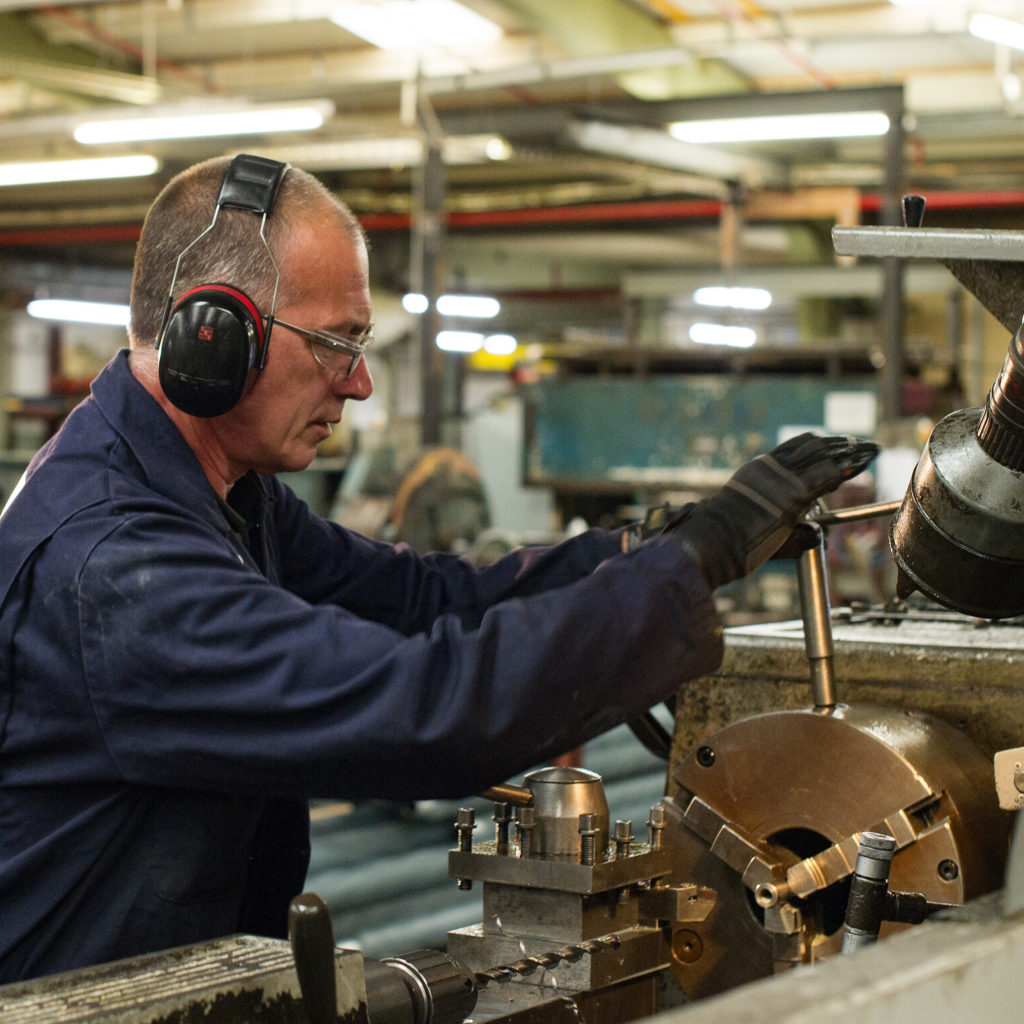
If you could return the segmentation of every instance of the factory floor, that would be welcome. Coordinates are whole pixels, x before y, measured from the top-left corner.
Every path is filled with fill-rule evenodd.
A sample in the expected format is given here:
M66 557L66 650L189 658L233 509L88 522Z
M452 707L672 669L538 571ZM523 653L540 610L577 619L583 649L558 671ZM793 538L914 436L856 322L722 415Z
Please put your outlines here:
M337 944L363 950L369 957L395 955L421 948L445 949L447 931L480 921L480 887L461 892L447 873L447 852L455 846L454 820L459 806L475 807L478 839L491 839L491 803L476 797L454 802L425 802L407 806L376 802L353 804L321 802L312 807L312 857L306 888L322 897L331 911ZM649 809L664 794L666 763L647 751L625 725L590 742L582 752L582 766L603 776L611 820L631 819L635 835L644 838Z

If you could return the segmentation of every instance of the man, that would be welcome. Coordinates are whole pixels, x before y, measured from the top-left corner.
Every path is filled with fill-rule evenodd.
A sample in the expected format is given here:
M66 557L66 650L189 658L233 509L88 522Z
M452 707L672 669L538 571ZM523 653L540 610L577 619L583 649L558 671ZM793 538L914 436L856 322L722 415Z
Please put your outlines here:
M288 900L302 888L308 853L308 797L409 799L466 795L566 751L669 696L681 680L716 668L722 647L711 591L770 557L814 498L863 468L876 451L870 444L805 436L740 470L729 488L686 511L662 535L640 544L637 530L591 531L554 548L522 550L479 572L452 556L429 556L375 542L314 516L273 474L305 468L349 401L366 399L373 386L364 358L371 317L366 244L352 215L302 171L245 156L200 164L174 179L155 201L142 231L133 278L130 350L117 354L55 437L38 453L0 523L0 980L10 981L237 932L284 935Z

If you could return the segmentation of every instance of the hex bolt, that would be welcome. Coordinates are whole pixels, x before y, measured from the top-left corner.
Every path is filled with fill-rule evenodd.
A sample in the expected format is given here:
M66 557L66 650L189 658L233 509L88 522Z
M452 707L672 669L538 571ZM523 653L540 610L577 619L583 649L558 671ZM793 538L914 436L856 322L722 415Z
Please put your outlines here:
M959 867L955 860L949 859L943 859L938 866L938 872L941 878L946 881L953 881L959 876Z
M710 767L714 764L716 757L714 749L706 745L700 747L696 753L696 759L699 765L706 768Z
M655 851L661 849L663 831L666 825L666 818L664 806L659 805L655 805L651 807L649 817L647 822L648 832L648 843L650 850Z
M511 818L511 805L507 802L499 801L494 803L492 818L495 824L495 838L498 853L503 854L508 852L509 835Z
M457 813L457 818L455 825L458 836L458 851L464 853L472 851L472 834L475 827L475 811L471 808L460 808ZM457 886L459 890L470 890L472 886L472 879L458 877Z
M533 834L536 828L535 809L531 806L523 806L518 809L516 824L517 839L519 847L519 857L525 859L531 857L533 852Z
M631 821L627 820L617 820L615 826L614 837L616 854L616 858L624 858L629 856L630 852L630 846L634 839L631 826Z
M580 851L580 864L591 866L596 863L598 830L595 823L595 815L587 812L579 814L579 834L581 838Z

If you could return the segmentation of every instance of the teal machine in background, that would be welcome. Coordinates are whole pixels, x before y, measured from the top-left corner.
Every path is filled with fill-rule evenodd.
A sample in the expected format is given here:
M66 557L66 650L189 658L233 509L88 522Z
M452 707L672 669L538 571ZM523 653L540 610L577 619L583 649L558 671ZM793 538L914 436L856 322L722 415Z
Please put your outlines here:
M524 387L525 406L524 480L531 485L546 485L557 492L620 495L674 490L701 491L718 486L740 464L803 429L874 436L879 392L876 378L870 374L834 379L823 375L781 374L715 374L688 376L586 376L546 379Z

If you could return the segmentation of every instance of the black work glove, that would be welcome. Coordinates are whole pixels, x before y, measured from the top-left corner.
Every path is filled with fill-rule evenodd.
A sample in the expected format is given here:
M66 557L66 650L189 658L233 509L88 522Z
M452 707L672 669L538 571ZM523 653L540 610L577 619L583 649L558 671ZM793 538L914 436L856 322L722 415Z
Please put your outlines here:
M880 450L875 443L845 436L820 437L805 432L741 467L717 493L682 510L677 520L666 526L663 534L681 545L695 558L712 589L747 575L768 560L782 545L816 499L864 470Z
M653 538L661 535L668 529L680 521L680 517L686 515L693 506L693 502L680 506L674 506L666 502L659 506L648 507L644 519L634 522L625 528L622 539L622 551L631 551Z

